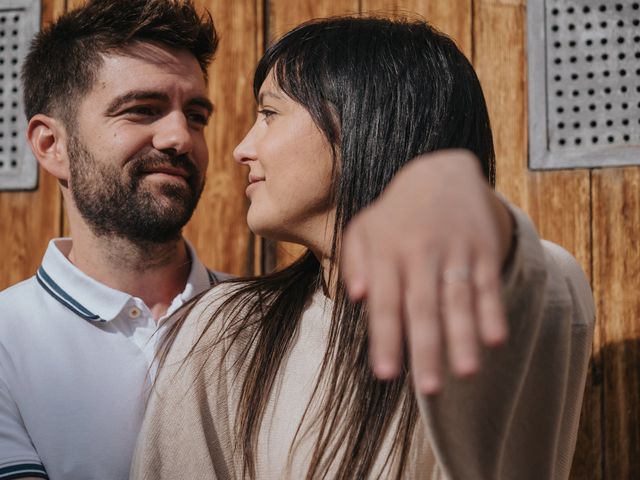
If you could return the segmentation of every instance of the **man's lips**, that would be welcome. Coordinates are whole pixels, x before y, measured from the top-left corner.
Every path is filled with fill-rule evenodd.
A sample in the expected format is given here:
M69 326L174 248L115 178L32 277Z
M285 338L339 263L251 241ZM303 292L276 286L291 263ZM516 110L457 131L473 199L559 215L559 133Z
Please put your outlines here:
M154 174L162 174L181 177L185 179L189 178L189 173L184 169L178 167L168 166L157 166L149 168L143 170L142 173L147 175Z

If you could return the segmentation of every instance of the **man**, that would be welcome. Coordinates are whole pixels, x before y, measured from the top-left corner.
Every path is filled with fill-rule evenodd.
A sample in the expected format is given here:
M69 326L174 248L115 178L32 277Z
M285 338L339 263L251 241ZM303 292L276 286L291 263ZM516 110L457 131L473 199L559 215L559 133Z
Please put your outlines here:
M210 16L200 18L190 4L181 5L165 1L126 1L96 1L62 18L36 38L24 67L25 97L29 142L41 166L58 179L69 218L72 239L52 239L36 276L0 294L0 479L30 477L61 479L127 479L131 456L142 415L147 375L156 340L172 312L216 281L216 274L208 272L181 236L181 229L190 218L204 186L208 156L203 131L212 111L206 88L206 70L218 43Z

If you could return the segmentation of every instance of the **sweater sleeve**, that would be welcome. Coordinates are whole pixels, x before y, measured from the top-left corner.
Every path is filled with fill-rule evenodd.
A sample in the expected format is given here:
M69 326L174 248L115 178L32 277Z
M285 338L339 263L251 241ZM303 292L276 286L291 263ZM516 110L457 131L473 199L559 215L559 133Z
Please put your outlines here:
M485 480L502 479L564 479L568 477L574 450L594 327L595 309L588 282L574 258L559 246L540 239L527 215L509 205L515 220L517 244L510 264L504 274L502 294L509 326L509 338L504 346L483 350L481 371L470 379L459 379L446 372L442 392L434 397L418 397L419 408L438 464L440 478Z

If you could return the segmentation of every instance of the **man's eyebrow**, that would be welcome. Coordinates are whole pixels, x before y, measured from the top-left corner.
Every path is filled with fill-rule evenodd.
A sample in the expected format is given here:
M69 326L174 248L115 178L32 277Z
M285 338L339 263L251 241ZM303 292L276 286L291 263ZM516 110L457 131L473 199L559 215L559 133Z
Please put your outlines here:
M151 91L131 91L117 97L110 103L106 110L106 115L113 115L124 105L128 103L140 100L152 100L165 102L169 102L170 100L169 96L163 92ZM187 104L201 107L208 111L208 115L212 114L214 109L213 105L209 99L205 97L196 97L188 100Z
M269 97L273 98L277 100L281 100L283 97L274 92L268 90L266 91L260 92L259 96L258 97L258 102L261 106L263 103L265 97Z
M208 98L204 97L197 97L190 99L187 103L188 105L192 105L201 107L207 110L209 116L213 113L214 109L214 107L212 103Z
M117 97L110 103L106 110L106 115L113 115L124 105L131 102L139 100L155 100L168 102L169 98L167 94L155 91L131 91Z

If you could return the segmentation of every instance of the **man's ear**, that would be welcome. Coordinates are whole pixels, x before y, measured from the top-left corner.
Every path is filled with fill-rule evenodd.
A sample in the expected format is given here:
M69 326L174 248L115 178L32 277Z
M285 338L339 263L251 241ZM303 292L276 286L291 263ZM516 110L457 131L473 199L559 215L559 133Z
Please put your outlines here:
M57 178L62 182L66 183L69 178L69 161L67 149L67 134L63 124L60 120L41 114L37 114L30 119L27 130L27 138L35 157L43 168Z

